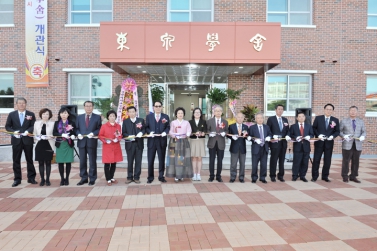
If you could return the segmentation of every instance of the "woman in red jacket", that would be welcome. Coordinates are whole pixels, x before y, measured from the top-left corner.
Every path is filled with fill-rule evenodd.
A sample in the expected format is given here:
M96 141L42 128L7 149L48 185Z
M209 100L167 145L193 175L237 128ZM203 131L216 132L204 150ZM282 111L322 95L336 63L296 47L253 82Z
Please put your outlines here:
M121 138L122 140L121 126L115 122L117 115L115 111L111 110L107 112L107 117L108 121L106 124L102 125L98 136L103 143L102 154L102 161L104 164L104 171L108 186L112 186L112 183L116 184L119 182L114 179L114 175L116 167L116 162L123 161L123 158L120 143Z

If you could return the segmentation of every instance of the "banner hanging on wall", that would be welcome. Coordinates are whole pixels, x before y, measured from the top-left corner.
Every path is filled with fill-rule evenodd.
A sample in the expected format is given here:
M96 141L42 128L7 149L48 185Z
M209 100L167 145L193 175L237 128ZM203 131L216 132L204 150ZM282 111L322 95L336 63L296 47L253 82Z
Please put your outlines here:
M119 97L119 103L117 113L117 123L121 125L122 121L128 118L127 109L130 106L135 106L136 110L137 110L136 115L139 118L138 100L137 85L135 80L131 78L126 78L122 83L122 88Z
M26 87L49 87L48 64L48 40L47 14L48 0L25 0L25 44L26 48L25 52L26 60L25 64L26 82Z

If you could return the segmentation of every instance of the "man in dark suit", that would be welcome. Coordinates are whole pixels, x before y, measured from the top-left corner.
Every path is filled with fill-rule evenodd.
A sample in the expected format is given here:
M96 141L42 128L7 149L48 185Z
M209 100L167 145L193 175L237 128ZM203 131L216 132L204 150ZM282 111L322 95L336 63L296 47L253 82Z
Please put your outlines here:
M291 139L289 135L289 126L288 119L282 116L284 109L284 105L278 104L275 108L276 116L269 117L267 121L267 125L268 125L270 129L274 139L280 141L274 142L270 142L269 144L271 152L270 163L270 177L272 182L276 182L276 171L277 163L279 160L279 167L278 180L284 183L284 172L285 174L284 167L285 158L287 147L287 142ZM285 140L279 140L279 138L285 138Z
M244 122L245 115L239 112L236 116L236 123L229 126L229 134L234 136L227 136L232 139L229 151L231 152L231 156L230 179L230 183L234 182L237 176L237 162L239 161L240 166L239 170L239 182L244 183L245 166L246 152L246 140L245 138L248 134L248 127L242 123Z
M292 181L296 181L299 176L303 182L308 182L305 177L308 169L308 164L310 152L311 151L310 144L310 140L314 135L313 130L311 125L305 122L306 117L303 112L299 112L297 115L298 122L290 127L290 136L296 140L293 144L293 150L294 154L293 156L292 177Z
M136 116L136 109L133 105L127 108L127 111L129 118L123 121L122 129L122 133L123 137L135 136L135 138L125 141L125 147L127 155L128 168L128 172L127 179L125 183L128 184L133 181L138 184L140 183L141 167L142 157L144 146L144 141L142 137L145 132L145 126L144 119L138 118ZM135 168L133 168L134 162L135 164Z
M257 124L250 126L249 130L249 134L248 141L255 137L254 143L252 146L252 173L251 175L252 183L256 183L258 176L258 163L260 163L260 174L259 180L263 183L267 183L266 179L267 173L267 160L269 148L268 143L271 139L272 135L268 126L263 124L264 120L264 115L261 113L256 113L255 117Z
M208 182L212 182L215 178L214 169L214 163L217 154L217 163L216 180L219 182L223 182L221 177L222 167L222 163L224 155L225 145L225 136L228 129L228 122L220 117L223 111L222 107L218 106L214 110L214 117L207 121L207 130L209 133L209 139L207 145L209 149L209 158L210 156L209 165L209 170L210 174Z
M311 181L315 182L319 176L319 168L322 155L323 153L324 157L324 161L322 171L322 175L321 179L327 182L331 181L328 179L332 156L334 143L334 139L339 135L340 131L340 127L339 120L336 118L331 116L335 107L331 104L326 104L324 107L324 115L316 116L313 125L313 130L315 137L322 139L315 142L314 145L315 146L313 163L312 168L312 177Z
M22 151L24 151L27 164L27 175L28 179L27 182L33 184L38 184L35 180L36 174L35 168L33 162L33 137L28 137L28 133L33 133L34 129L34 124L36 119L35 114L25 109L27 102L25 98L21 97L16 99L17 110L10 113L9 114L5 125L5 129L9 132L13 132L14 133L11 138L13 161L14 182L11 187L15 187L21 184L22 177L21 166L21 159Z
M94 105L92 101L85 101L84 104L85 114L79 115L76 121L76 128L78 136L78 141L77 145L79 149L80 161L80 173L81 181L76 185L83 185L84 183L88 183L88 177L89 179L89 185L94 185L97 178L97 147L98 143L97 138L93 138L94 136L98 136L102 123L99 115L93 113ZM87 161L89 155L89 176L87 169Z
M166 135L169 133L170 127L169 120L169 116L165 114L161 113L162 108L162 104L159 100L154 103L154 112L146 116L145 132L149 134L147 144L148 150L147 154L148 158L148 179L147 183L152 183L154 179L154 163L155 157L157 152L159 163L159 175L158 179L162 182L167 182L164 176L165 168L165 158L167 143L167 139Z

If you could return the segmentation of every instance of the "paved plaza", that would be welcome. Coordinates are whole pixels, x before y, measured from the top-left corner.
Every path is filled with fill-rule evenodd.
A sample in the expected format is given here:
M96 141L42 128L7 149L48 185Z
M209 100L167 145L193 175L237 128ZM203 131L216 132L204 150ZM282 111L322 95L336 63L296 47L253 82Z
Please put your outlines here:
M286 171L285 183L280 182L263 184L259 182L253 185L250 181L250 169L245 183L229 183L229 170L223 170L224 183L208 183L208 170L203 170L202 182L187 180L177 184L169 177L167 183L161 184L157 179L150 185L146 183L146 169L142 170L142 183L126 185L126 169L118 168L115 175L119 183L112 186L106 186L102 165L98 169L98 179L95 186L75 186L80 179L78 163L74 163L69 186L59 188L60 178L56 164L53 165L50 188L26 183L26 168L23 168L23 180L20 186L12 189L13 173L10 163L0 163L0 250L52 250L56 251L61 250L189 250L299 250L303 251L316 250L326 251L377 250L377 159L362 159L359 177L362 183L343 183L340 174L341 160L333 160L330 176L332 183L321 181L305 183L301 181L291 182L291 171Z

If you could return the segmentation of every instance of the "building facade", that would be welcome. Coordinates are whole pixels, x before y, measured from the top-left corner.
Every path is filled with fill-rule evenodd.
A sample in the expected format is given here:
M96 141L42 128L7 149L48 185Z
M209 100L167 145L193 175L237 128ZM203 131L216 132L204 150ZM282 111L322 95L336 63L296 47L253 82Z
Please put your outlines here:
M149 84L161 84L169 94L166 98L165 107L169 107L171 102L177 106L179 102L193 95L202 95L208 88L217 86L234 89L246 88L237 104L236 110L240 110L245 104L256 104L268 117L274 114L274 104L283 103L286 107L285 116L289 117L290 123L294 123L295 108L303 107L312 109L313 115L322 115L324 103L332 103L335 107L334 116L341 119L348 116L348 108L355 104L359 109L359 114L365 121L367 129L367 139L376 140L377 104L377 2L372 0L345 0L341 1L305 0L174 0L144 0L136 1L124 0L82 1L70 0L66 1L48 0L48 45L49 87L27 88L25 82L25 1L0 1L0 126L4 126L8 113L14 109L14 98L22 96L28 100L27 108L37 114L41 108L48 107L53 111L55 120L60 106L64 104L77 104L81 112L82 101L111 96L129 74L141 88L142 108L148 110L147 90ZM121 72L101 62L100 47L101 33L100 22L195 22L218 23L235 22L260 23L281 22L280 63L272 68L257 74L244 73L242 64L222 64L223 74L203 72L206 66L217 67L212 65L200 65L196 70L182 64L159 63L152 66L142 65L139 69L137 64ZM365 143L363 154L373 155L377 153L373 144ZM1 136L0 143L5 144L11 143L9 137ZM333 150L337 153L341 153L341 145L338 141ZM164 74L158 71L157 66L165 70ZM34 4L38 4L39 0L29 0ZM202 84L198 86L189 84L194 82ZM177 74L176 67L183 70ZM197 89L189 89L192 85Z

